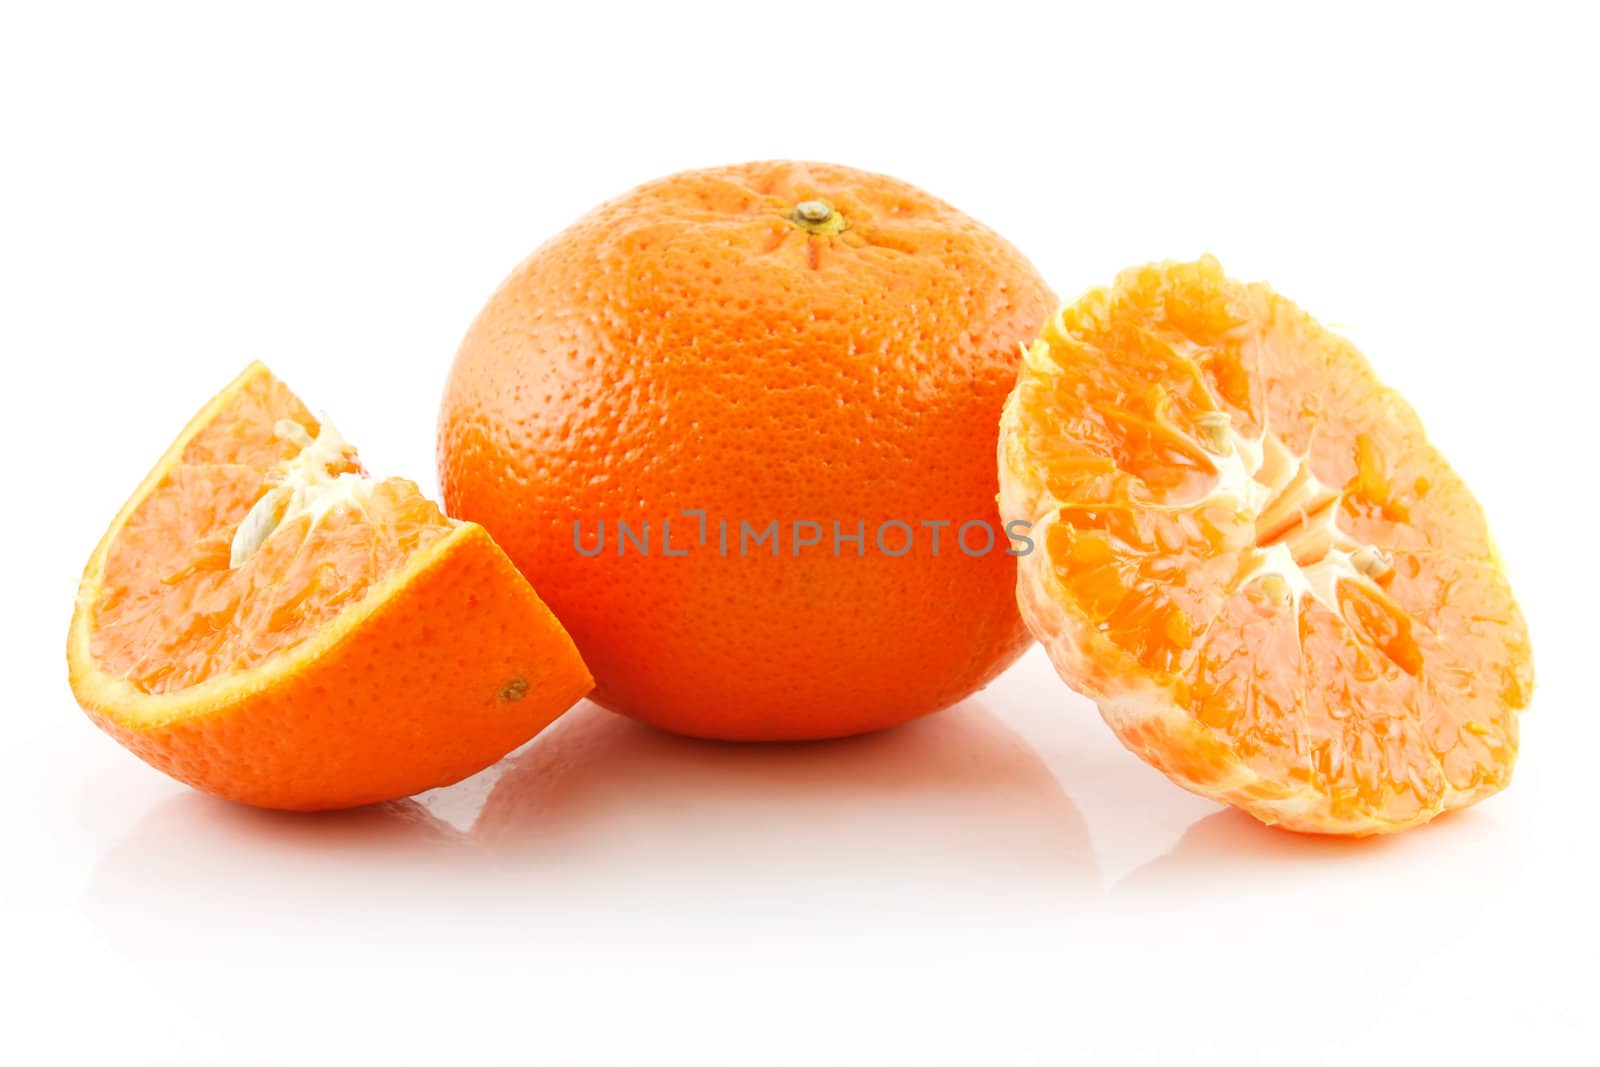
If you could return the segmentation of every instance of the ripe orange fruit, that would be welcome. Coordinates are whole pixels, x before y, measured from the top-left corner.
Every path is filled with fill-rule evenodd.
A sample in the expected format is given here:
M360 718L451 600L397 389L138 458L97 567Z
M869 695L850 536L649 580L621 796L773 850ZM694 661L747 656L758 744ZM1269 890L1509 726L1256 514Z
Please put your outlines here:
M1190 790L1240 806L1263 821L1302 831L1361 834L1400 831L1494 793L1508 783L1517 750L1518 716L1532 689L1532 649L1479 506L1399 395L1379 382L1359 352L1267 287L1231 282L1214 259L1137 268L1059 311L1030 350L1002 421L1002 514L1032 520L1039 550L1021 561L1018 592L1024 615L1066 681L1094 699L1124 744Z
M350 447L260 364L253 364L194 418L117 516L87 564L70 630L68 659L73 692L95 722L147 762L198 789L260 806L304 810L343 807L400 797L474 774L535 734L586 692L592 682L567 635L481 527L448 519L407 480L367 478Z
M1043 280L1010 243L938 199L895 179L823 163L763 162L671 175L606 203L537 250L496 291L464 339L444 393L439 435L440 477L447 511L483 524L550 601L596 675L598 702L655 725L696 736L750 740L824 738L883 728L948 705L982 686L1017 656L1028 640L1014 604L1015 565L998 522L992 445L1021 347L1055 304ZM955 541L966 522L983 522L994 546L973 526L964 552ZM642 524L649 523L650 554L640 550ZM777 538L755 542L777 522Z

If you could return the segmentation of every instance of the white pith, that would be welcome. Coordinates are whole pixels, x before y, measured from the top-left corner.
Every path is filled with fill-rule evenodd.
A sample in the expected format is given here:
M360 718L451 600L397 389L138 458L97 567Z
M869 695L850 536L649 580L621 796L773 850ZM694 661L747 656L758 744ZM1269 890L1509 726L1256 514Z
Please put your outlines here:
M314 439L302 425L292 419L281 419L274 426L276 436L299 447L300 451L266 476L266 491L237 527L230 546L230 566L237 568L249 560L275 531L307 517L309 530L331 512L348 508L364 510L375 482L361 474L343 471L334 474L333 467L351 459L356 453L324 415Z
M1362 546L1338 527L1339 492L1319 481L1310 466L1308 453L1291 453L1279 436L1266 427L1255 437L1242 436L1219 401L1210 397L1214 409L1201 416L1210 431L1198 442L1211 460L1216 479L1205 493L1189 501L1144 505L1150 511L1188 511L1210 504L1226 504L1255 521L1269 505L1280 504L1298 516L1293 524L1293 537L1262 545L1241 583L1281 579L1290 601L1284 606L1298 610L1306 595L1338 614L1337 587L1342 580L1373 584L1373 577L1388 566L1383 553L1373 546ZM1025 372L1052 373L1049 343L1041 339L1024 349ZM1062 504L1043 489L1026 516L1038 523ZM1292 542L1326 546L1315 558L1303 564L1295 558ZM1314 508L1297 507L1297 501L1318 501ZM1006 413L1007 424L1015 420L1009 402Z
M1290 541L1280 540L1260 546L1254 568L1244 577L1244 582L1265 580L1274 575L1284 581L1296 610L1306 595L1337 613L1337 584L1342 581L1370 582L1368 575L1355 565L1355 553L1363 549L1338 527L1338 494L1311 473L1308 456L1290 454L1277 436L1267 429L1254 439L1245 438L1230 424L1226 429L1228 453L1215 459L1218 480L1199 502L1229 501L1255 519L1295 477L1300 479L1306 499L1333 498L1311 512L1299 508L1294 532L1302 539L1325 539L1328 546L1320 557L1304 564L1296 560ZM1267 455L1274 450L1287 457L1292 465L1290 477L1273 486L1258 480ZM1364 552L1382 558L1376 549L1369 547Z
M1072 595L1061 585L1048 554L1037 551L1019 558L1018 599L1023 617L1064 681L1096 702L1102 716L1126 745L1158 766L1176 783L1201 795L1241 807L1260 820L1303 831L1360 835L1394 832L1425 823L1443 811L1466 806L1501 787L1494 783L1460 789L1446 781L1419 811L1404 820L1389 819L1364 806L1335 813L1332 797L1310 782L1279 781L1264 776L1234 753L1208 766L1201 781L1159 757L1165 752L1226 751L1231 747L1225 734L1195 718L1180 696L1182 680L1153 675L1073 605ZM1270 429L1250 439L1220 420L1200 427L1194 438L1210 453L1215 476L1204 493L1188 501L1140 506L1149 510L1187 511L1210 504L1225 504L1253 522L1272 507L1284 532L1246 552L1247 567L1233 589L1259 582L1287 617L1297 617L1307 597L1343 618L1337 595L1340 583L1357 582L1382 595L1378 580L1391 568L1387 556L1374 546L1362 545L1339 528L1339 493L1314 478L1305 455L1293 456ZM1062 505L1043 481L1029 476L1020 383L1008 399L1001 422L1001 512L1004 520L1031 519L1038 544L1060 519ZM1061 374L1046 340L1024 349L1022 381ZM1215 418L1223 406L1212 397L1216 411L1200 418Z

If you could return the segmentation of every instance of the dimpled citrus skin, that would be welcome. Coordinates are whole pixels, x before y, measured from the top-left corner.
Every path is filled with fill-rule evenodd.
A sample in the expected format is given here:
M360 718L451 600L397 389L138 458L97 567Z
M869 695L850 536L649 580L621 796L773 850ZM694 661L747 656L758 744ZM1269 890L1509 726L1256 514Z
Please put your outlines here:
M597 678L596 701L672 731L715 738L761 740L838 737L892 725L948 705L987 683L1027 644L1014 601L1015 562L1001 549L975 559L956 550L952 537L964 520L998 521L992 445L1020 350L1055 303L1043 280L1008 242L946 204L898 180L822 163L766 162L691 172L652 182L605 204L538 249L495 292L462 343L444 395L439 434L440 481L448 512L484 524L561 617ZM896 559L875 551L874 532L887 519L948 521L937 558L924 527L911 554ZM774 519L785 524L781 558L764 547L739 556L739 521L760 529ZM616 556L614 521L652 522L652 554ZM793 556L788 523L818 520L825 543ZM832 555L834 519L848 536L864 521L868 555ZM574 519L592 540L598 521L608 524L605 552L588 559L574 550ZM829 204L835 214L814 232L793 215L808 200ZM687 557L661 555L661 519ZM718 519L732 522L730 556L718 555ZM699 545L699 519L681 510L705 510L709 545Z
M569 638L481 526L449 521L400 479L373 484L361 508L333 509L311 531L286 523L244 564L229 566L228 541L261 492L262 476L286 450L272 430L279 418L317 427L298 400L257 363L219 394L190 424L113 523L86 568L69 638L69 668L74 694L96 724L150 764L197 789L252 805L297 810L341 808L400 797L462 779L526 741L582 696L592 682Z

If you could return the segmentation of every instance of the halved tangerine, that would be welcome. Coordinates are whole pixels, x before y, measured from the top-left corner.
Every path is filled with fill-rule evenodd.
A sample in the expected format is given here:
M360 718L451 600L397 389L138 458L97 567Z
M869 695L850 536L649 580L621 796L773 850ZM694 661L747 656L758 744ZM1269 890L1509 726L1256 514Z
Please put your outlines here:
M1025 618L1066 682L1092 698L1123 743L1187 789L1237 805L1263 821L1302 831L1359 834L1399 831L1488 796L1508 784L1518 748L1518 714L1532 694L1532 656L1526 628L1476 499L1426 437L1413 408L1378 380L1358 350L1264 285L1235 283L1210 257L1134 269L1060 310L1031 347L1004 414L1000 450L1001 509L1006 520L1031 520L1038 549L1020 560L1019 600Z
M482 527L447 517L409 481L366 477L353 450L263 366L253 363L194 418L116 517L86 566L70 631L68 657L73 692L94 721L147 762L202 791L261 806L302 810L346 807L404 796L471 775L530 738L592 688L592 680L566 633Z

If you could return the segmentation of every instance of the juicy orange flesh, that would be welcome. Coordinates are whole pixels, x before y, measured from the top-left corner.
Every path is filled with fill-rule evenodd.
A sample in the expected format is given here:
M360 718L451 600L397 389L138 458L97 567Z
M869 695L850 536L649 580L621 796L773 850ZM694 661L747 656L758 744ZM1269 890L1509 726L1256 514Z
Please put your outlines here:
M1056 582L1078 611L1156 680L1169 684L1190 714L1219 732L1235 756L1269 780L1310 785L1341 809L1402 821L1436 804L1445 782L1460 791L1498 784L1508 775L1516 746L1516 715L1532 688L1526 632L1475 501L1427 439L1410 406L1376 379L1359 353L1268 288L1229 281L1214 260L1137 269L1065 309L1044 331L1049 355L1022 379L1023 447L1046 498L1061 504L1043 542ZM1330 600L1270 578L1266 548L1281 543L1310 576L1333 548L1378 550L1372 577L1345 569ZM1207 423L1225 413L1238 442L1265 441L1252 502L1219 492L1221 457L1207 447Z
M230 564L230 546L238 526L269 487L269 477L301 450L274 430L279 420L291 419L314 436L322 427L283 384L264 374L247 381L223 411L191 439L178 462L130 515L106 557L103 583L95 604L91 650L101 669L151 694L175 692L219 674L254 666L301 643L421 549L443 536L454 524L410 482L397 479L366 483L358 505L335 505L318 516L300 515L278 525L255 553L235 567ZM360 473L352 453L340 470Z

